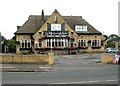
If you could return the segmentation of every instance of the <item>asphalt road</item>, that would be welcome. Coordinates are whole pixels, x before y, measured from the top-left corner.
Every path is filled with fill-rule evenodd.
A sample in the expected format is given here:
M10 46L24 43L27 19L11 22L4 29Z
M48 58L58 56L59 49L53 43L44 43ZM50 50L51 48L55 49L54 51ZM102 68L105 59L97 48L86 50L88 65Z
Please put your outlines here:
M32 64L15 64L7 65L9 64L4 64L3 67L9 67L25 69L34 69L34 70L38 69L43 66L44 67L49 67L53 68L49 71L47 72L3 72L2 75L2 83L5 84L118 84L118 65L108 64L101 64L100 61L100 54L81 54L79 55L63 55L55 56L55 65L53 66L46 65Z

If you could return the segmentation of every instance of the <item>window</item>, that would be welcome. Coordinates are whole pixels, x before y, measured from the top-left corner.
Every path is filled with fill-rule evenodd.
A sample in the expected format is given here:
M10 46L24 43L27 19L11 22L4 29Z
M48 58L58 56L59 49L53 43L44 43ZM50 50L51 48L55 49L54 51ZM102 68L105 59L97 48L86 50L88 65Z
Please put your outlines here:
M51 31L61 31L61 24L51 24Z
M24 48L24 44L25 44L23 39L21 42L21 48Z
M60 38L58 44L60 45L57 47L61 47L61 43Z
M87 31L87 26L85 25L75 25L75 31Z
M47 43L47 47L51 47L49 45L49 39L47 39L46 42Z
M68 39L48 39L46 40L47 44L46 42L47 45L45 46L49 47L67 47L68 45ZM51 46L51 45L52 45L53 46Z
M68 47L68 39L64 39L63 41L64 43L64 47Z
M70 42L70 46L73 47L74 47L74 40L71 40Z
M65 25L63 24L49 24L47 25L48 31L64 31Z
M100 40L92 40L92 47L96 47L100 46Z
M54 45L54 39L52 39L52 47L56 47Z
M38 43L38 48L41 48L42 46L42 42L40 40Z
M86 40L79 40L78 43L78 47L82 47L86 46Z
M46 44L47 42L47 47L51 47L51 39L47 39L46 42L47 40Z
M74 47L74 43L72 42L70 43L71 47Z
M25 40L25 48L27 48L28 43L27 42L29 41Z
M64 40L62 38L61 43L61 47L65 46L64 45Z
M57 47L57 39L55 39L55 47Z
M21 48L30 48L31 46L31 40L21 40L20 43Z

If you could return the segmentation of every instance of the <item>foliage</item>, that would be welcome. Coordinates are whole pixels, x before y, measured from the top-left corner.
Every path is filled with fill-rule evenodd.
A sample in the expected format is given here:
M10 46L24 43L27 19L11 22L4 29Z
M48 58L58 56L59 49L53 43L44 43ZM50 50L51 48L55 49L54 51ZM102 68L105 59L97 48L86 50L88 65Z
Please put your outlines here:
M16 40L15 36L10 39L10 40L5 38L4 36L0 36L3 38L1 39L2 45L2 53L15 53L16 51L16 43L15 38Z
M115 34L111 34L108 38L109 39L117 38L119 36Z
M21 53L24 54L30 54L30 51L28 50L21 50Z
M109 42L109 44L108 42L106 46L105 44L105 48L112 47L114 48L115 47L115 43L113 42Z
M8 45L8 49L10 53L15 53L16 51L16 42L15 38L16 40L15 36L9 40Z
M119 37L119 36L115 34L111 34L111 35L107 37L107 45L105 45L105 48L110 47L115 47L115 42L111 41L109 41L109 40Z

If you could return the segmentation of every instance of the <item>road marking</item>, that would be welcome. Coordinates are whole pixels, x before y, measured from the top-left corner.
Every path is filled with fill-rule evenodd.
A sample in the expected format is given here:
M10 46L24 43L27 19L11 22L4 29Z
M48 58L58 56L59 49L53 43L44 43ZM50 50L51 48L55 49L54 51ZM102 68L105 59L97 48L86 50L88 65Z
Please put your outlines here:
M70 57L68 58L72 58L74 57Z
M93 81L89 81L77 82L70 82L58 83L49 83L52 84L83 84L88 83L92 83L105 82L109 82L114 81L118 81L118 79L114 80L103 80L99 81L97 80Z
M51 69L51 67L40 67L38 68L42 69L46 68Z
M1 68L16 68L14 67L0 67Z

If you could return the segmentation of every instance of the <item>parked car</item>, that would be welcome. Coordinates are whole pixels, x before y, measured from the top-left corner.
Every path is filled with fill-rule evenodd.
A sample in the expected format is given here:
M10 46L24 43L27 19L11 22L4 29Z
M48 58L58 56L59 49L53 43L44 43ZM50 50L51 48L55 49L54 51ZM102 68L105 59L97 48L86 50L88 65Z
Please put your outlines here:
M120 51L117 51L114 56L113 64L120 64Z
M106 48L105 52L108 53L116 53L118 50L115 48Z

